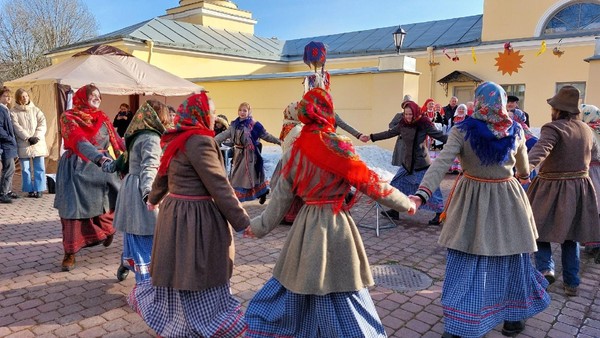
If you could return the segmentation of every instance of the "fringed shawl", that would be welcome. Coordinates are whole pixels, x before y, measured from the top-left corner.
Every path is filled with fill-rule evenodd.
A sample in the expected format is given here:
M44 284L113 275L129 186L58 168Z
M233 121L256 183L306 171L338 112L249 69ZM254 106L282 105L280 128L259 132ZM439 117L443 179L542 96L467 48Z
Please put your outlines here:
M104 124L108 132L110 144L114 150L114 155L118 157L125 148L123 141L116 132L112 124L105 113L101 110L89 106L87 93L89 84L78 89L73 98L73 109L65 111L61 116L60 122L61 132L64 142L64 148L71 151L85 161L89 161L94 159L89 159L80 152L78 148L80 142L87 141L94 145L98 144L97 136L100 129Z
M305 124L299 136L294 143L291 152L292 160L298 156L301 166L306 160L313 165L296 167L296 177L293 177L293 189L297 194L310 199L318 199L330 196L326 193L321 196L317 196L317 192L327 191L326 180L322 180L315 186L311 186L318 168L328 173L346 180L349 184L345 193L350 192L350 186L354 186L361 190L366 190L370 196L376 199L390 194L391 190L382 191L380 187L380 179L376 173L367 167L356 153L351 141L348 137L336 134L334 125L335 117L332 99L328 92L320 88L316 88L307 92L298 106L299 120ZM294 161L289 161L282 169L282 175L289 178ZM333 211L338 214L344 207L343 197L333 204ZM355 203L358 193L345 207L349 208Z

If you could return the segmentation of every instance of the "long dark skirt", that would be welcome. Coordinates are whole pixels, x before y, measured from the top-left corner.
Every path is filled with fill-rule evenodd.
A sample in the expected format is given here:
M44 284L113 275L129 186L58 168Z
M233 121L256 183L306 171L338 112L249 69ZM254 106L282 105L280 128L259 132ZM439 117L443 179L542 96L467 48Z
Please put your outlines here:
M110 212L92 218L84 219L67 219L61 218L63 238L63 245L65 253L72 254L76 253L83 248L99 244L106 239L108 235L113 235L116 230L112 227L114 212Z

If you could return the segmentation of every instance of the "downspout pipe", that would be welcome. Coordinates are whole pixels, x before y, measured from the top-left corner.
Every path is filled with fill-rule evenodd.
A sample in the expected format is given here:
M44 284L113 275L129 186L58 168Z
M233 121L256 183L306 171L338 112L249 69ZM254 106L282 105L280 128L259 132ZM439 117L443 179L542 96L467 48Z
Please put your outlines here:
M146 40L145 42L146 46L149 48L148 59L147 61L150 65L153 52L154 42L151 40Z

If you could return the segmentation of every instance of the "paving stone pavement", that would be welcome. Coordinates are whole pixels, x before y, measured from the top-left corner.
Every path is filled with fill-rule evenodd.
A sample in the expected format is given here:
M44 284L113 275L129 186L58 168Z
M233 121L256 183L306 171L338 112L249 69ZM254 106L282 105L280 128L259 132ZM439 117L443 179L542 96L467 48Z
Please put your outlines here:
M60 266L63 255L61 229L57 212L52 206L54 195L46 194L40 199L23 198L10 205L0 204L0 337L153 337L157 335L126 304L126 296L135 284L132 276L120 283L115 276L122 245L122 236L118 235L110 248L98 246L81 250L77 257L77 268L70 272L62 272ZM445 266L445 249L436 245L440 227L426 225L431 213L420 212L414 217L402 215L395 228L382 230L378 238L373 229L361 226L360 230L371 264L398 264L421 271L433 279L432 285L423 290L410 292L399 292L375 285L370 291L389 337L439 337L444 330L440 298ZM563 294L561 278L549 288L552 298L550 308L527 321L527 327L520 337L600 337L599 265L593 263L592 257L582 252L580 296L568 298ZM236 262L231 284L233 294L242 301L244 309L254 294L269 278L289 228L280 225L264 239L244 239L236 235ZM374 226L377 214L366 199L361 201L351 210L356 221L366 214L361 225ZM250 215L257 215L264 207L255 202L244 203ZM560 247L553 245L554 253L560 277ZM443 188L446 193L455 177L449 174L444 181ZM502 337L499 325L485 337ZM15 183L21 178L16 174Z

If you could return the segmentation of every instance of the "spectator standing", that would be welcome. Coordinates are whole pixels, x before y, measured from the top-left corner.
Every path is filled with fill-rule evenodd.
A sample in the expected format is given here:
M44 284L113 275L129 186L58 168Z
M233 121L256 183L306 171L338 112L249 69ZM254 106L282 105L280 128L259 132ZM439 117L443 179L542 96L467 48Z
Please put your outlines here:
M452 127L454 124L454 117L456 110L458 106L458 99L456 96L452 96L450 100L448 105L443 107L442 110L444 121L448 129Z
M123 137L131 121L133 115L128 104L126 103L122 103L119 108L119 111L115 117L113 121L113 125L116 129L119 136Z
M17 199L18 195L12 191L13 176L15 172L15 159L17 156L17 144L13 124L10 115L9 108L12 98L10 89L4 86L0 91L0 154L2 169L1 167L0 182L0 203L12 203L13 199Z
M20 88L15 92L15 105L11 111L11 119L12 119L18 146L18 154L21 166L22 180L22 191L28 193L28 197L35 198L41 198L43 193L46 189L45 159L49 154L45 137L47 130L46 119L43 112L31 102L28 92Z
M513 112L517 109L521 111L523 118L523 122L522 120L521 122L527 125L527 127L530 127L529 115L524 111L520 109L518 105L519 99L518 97L513 95L509 95L507 100L507 109L509 112Z

